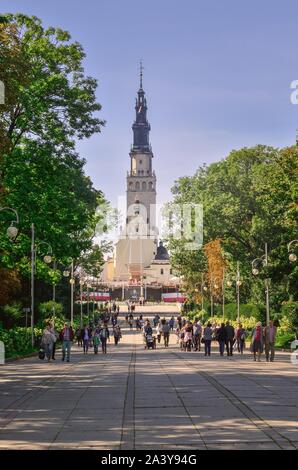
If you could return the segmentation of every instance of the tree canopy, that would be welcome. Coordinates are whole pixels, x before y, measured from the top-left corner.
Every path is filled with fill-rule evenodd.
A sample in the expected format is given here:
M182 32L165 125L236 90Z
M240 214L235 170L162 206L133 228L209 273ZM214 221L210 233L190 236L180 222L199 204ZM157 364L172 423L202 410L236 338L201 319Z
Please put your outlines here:
M16 275L28 277L30 270L31 224L35 224L36 246L42 241L50 244L56 261L66 264L70 258L77 259L92 252L94 232L100 217L96 212L97 205L105 199L102 192L94 188L91 180L84 172L85 161L76 151L76 141L99 133L105 122L98 116L101 107L96 97L97 80L84 73L83 63L85 52L80 44L72 40L69 33L58 28L44 28L40 19L20 14L8 14L0 16L0 79L5 85L5 103L0 106L0 206L14 208L18 212L20 220L17 237L12 241L7 238L6 229L13 216L9 211L0 211L0 264L9 280ZM41 256L37 256L37 278L52 282L53 269L44 263ZM97 247L94 262L101 258Z
M287 243L297 237L298 193L298 148L295 146L283 149L276 149L267 146L259 145L255 147L234 150L223 160L198 169L194 176L180 178L173 187L174 203L197 203L203 205L204 215L204 245L211 241L219 240L228 271L235 273L237 260L240 264L241 274L244 279L242 293L246 300L263 298L263 289L261 279L267 276L271 277L273 298L272 302L280 303L291 296L297 298L298 268L288 261ZM189 252L189 256L180 256L181 246L187 241L171 239L170 246L176 269L199 283L200 273L205 271L201 254ZM262 269L260 279L253 279L251 272L251 260L263 256L265 241L269 249L269 265L267 270Z

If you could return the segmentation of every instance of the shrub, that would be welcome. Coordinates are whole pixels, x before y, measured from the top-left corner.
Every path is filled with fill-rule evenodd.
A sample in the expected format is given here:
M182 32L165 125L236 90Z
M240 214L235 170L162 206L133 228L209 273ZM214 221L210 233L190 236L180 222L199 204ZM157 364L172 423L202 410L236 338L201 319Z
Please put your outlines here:
M36 348L32 348L31 339L31 328L16 327L9 330L0 329L0 340L4 342L5 348L5 357L8 358L22 356L34 351ZM34 333L38 344L42 335L42 330L35 328Z
M7 305L3 306L1 310L1 317L2 323L5 327L9 328L13 325L22 317L22 313L21 304L14 302L14 303Z
M293 302L288 302L283 304L281 310L282 318L285 318L284 317L288 320L289 330L297 335L298 335L298 302L295 302L291 301Z
M263 317L265 312L263 306L259 305L249 304L240 304L240 316L246 318L254 317L257 320L264 321ZM230 303L225 305L225 317L231 320L237 320L237 303ZM220 315L222 311L222 306L217 306L215 310L218 315Z

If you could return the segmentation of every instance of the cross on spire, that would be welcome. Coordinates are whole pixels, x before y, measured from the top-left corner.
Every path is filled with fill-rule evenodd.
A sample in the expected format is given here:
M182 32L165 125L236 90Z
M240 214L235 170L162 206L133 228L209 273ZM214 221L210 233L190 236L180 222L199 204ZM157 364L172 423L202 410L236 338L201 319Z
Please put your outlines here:
M142 89L143 81L143 72L144 68L142 63L142 59L140 62L140 89Z

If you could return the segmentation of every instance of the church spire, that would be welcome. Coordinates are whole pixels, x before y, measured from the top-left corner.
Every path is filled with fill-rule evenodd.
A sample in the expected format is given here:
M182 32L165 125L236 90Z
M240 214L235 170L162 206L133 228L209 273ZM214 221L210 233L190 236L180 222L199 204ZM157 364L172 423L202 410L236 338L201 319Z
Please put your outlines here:
M140 65L140 87L137 93L136 105L135 106L136 114L136 118L134 123L132 127L133 131L133 149L140 151L146 151L150 150L149 138L150 126L147 119L147 102L145 97L145 93L143 89L143 65L141 60Z

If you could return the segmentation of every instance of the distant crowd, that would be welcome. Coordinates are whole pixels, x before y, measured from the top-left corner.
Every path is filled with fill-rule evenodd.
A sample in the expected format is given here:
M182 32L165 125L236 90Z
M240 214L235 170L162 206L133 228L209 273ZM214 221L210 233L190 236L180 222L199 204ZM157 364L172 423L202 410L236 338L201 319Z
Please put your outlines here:
M165 348L169 348L170 335L174 334L181 350L187 352L203 350L204 356L210 356L216 348L221 356L232 356L236 352L242 355L245 349L248 332L240 322L235 329L229 321L220 324L208 322L205 326L198 320L190 321L178 315L176 319L172 316L169 320L162 318L157 314L153 317L152 324L148 318L144 319L142 314L134 316L136 308L135 302L130 302L125 317L126 326L131 330L135 329L143 334L144 345L145 349L156 349L157 345L163 344ZM48 323L43 333L39 355L40 359L55 360L56 348L56 343L59 338L62 343L62 351L61 360L69 362L72 342L76 339L78 347L82 348L82 352L87 355L91 348L96 355L101 347L102 354L107 354L107 345L112 336L116 347L122 338L122 334L118 319L120 307L114 303L106 306L98 319L74 330L70 324L66 323L61 331L57 332L53 323ZM250 350L255 361L260 361L264 351L267 361L274 361L275 355L275 345L277 328L271 320L268 326L263 327L261 322L257 322L251 333Z

